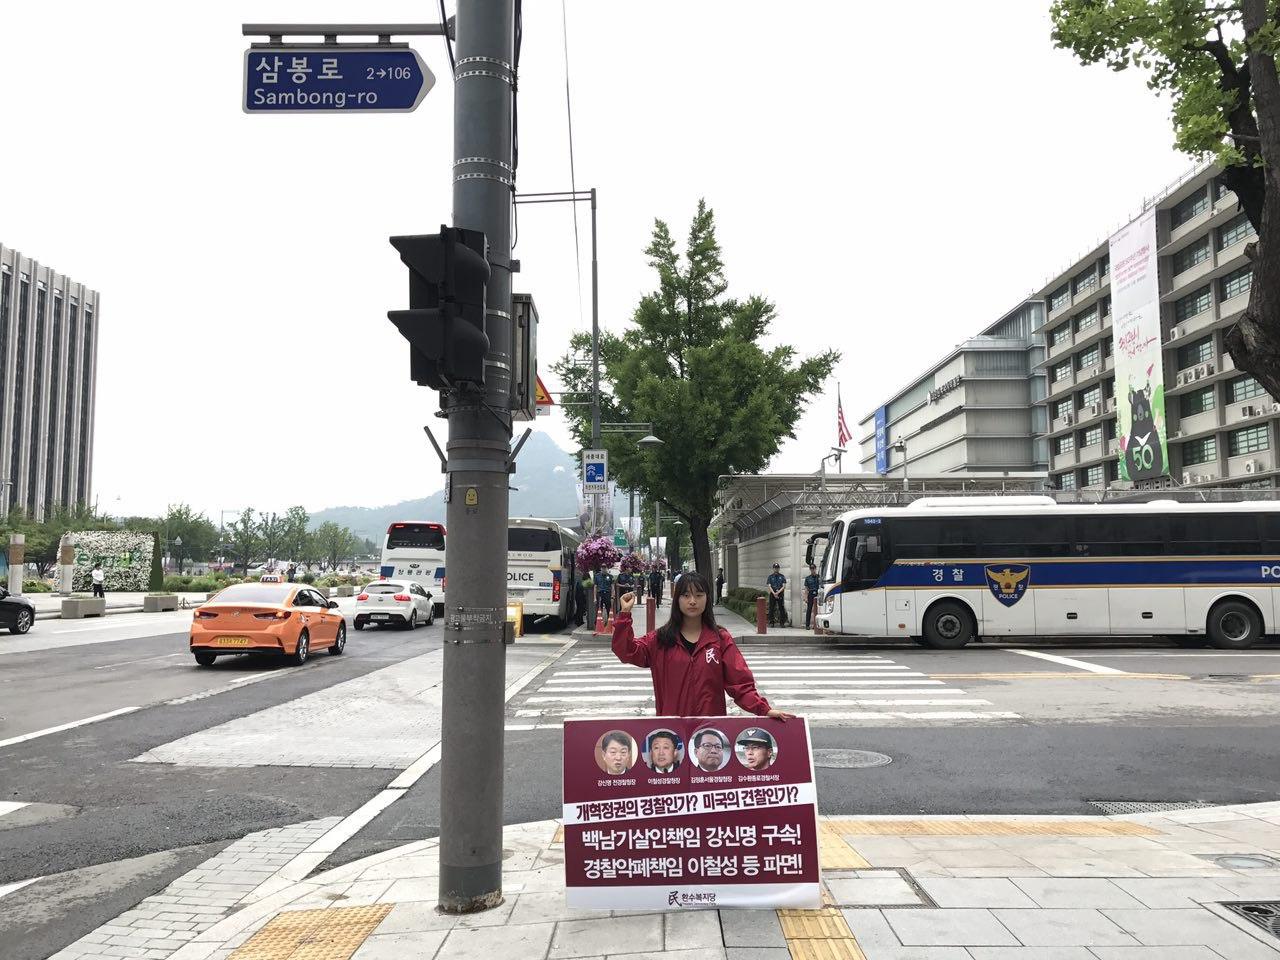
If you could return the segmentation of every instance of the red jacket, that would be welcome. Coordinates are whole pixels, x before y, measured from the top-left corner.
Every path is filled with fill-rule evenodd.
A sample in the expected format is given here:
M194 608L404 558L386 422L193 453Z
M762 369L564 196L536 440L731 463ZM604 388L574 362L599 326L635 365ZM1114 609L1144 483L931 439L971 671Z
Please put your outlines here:
M658 716L723 716L726 712L725 693L729 694L743 710L761 716L769 713L770 705L756 690L755 680L742 654L726 630L714 631L704 626L691 656L679 642L668 649L658 644L656 631L636 639L630 613L619 613L615 618L612 642L612 650L621 661L651 669Z

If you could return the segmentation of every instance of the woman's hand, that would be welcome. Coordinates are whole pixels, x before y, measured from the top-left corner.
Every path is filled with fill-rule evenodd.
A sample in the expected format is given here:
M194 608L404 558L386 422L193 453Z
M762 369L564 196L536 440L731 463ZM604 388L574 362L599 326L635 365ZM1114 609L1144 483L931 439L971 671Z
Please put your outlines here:
M789 719L795 719L796 715L779 710L775 708L771 708L766 716L770 718L778 719L784 722Z
M636 598L634 592L627 592L619 597L619 613L630 613L635 602Z

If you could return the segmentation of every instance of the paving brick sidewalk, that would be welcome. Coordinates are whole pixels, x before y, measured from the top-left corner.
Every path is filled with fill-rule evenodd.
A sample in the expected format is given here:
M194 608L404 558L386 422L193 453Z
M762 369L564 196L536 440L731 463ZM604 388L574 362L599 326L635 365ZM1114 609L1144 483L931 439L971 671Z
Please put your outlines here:
M1280 858L1279 802L1116 817L908 817L824 818L821 827L825 909L812 911L701 911L658 914L568 910L564 901L562 836L554 820L507 827L505 838L504 904L495 910L460 918L436 912L437 842L421 840L292 884L268 882L238 901L234 912L186 937L180 948L112 946L93 934L57 956L57 960L94 956L171 957L175 960L262 960L319 956L360 960L471 960L511 958L654 960L801 960L805 958L884 960L1280 960L1280 940L1229 912L1222 903L1280 899L1280 867L1247 868L1214 862L1210 856L1251 854ZM167 900L152 898L131 913L142 923L160 921L143 915Z

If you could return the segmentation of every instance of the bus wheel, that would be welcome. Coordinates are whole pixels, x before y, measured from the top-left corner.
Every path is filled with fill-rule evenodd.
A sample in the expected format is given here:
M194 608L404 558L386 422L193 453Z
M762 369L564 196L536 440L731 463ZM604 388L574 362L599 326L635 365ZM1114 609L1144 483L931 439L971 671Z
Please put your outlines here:
M966 606L956 601L942 601L930 607L925 616L923 631L926 642L933 647L943 649L959 649L974 639L975 631L972 615Z
M1225 600L1214 606L1208 617L1207 632L1213 646L1222 649L1242 650L1251 647L1262 637L1262 622L1256 610L1250 605L1238 600Z

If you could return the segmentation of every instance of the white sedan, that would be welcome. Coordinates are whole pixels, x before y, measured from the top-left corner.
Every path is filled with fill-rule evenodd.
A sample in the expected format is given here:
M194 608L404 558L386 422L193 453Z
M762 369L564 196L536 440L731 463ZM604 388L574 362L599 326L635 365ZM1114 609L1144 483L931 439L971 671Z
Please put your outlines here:
M413 629L421 624L430 625L434 624L434 606L431 595L419 584L412 581L390 580L380 580L369 583L356 598L354 624L355 630L363 630L366 624L393 625L406 629Z

